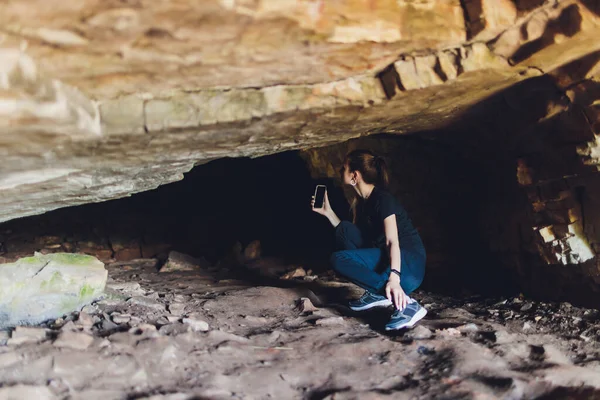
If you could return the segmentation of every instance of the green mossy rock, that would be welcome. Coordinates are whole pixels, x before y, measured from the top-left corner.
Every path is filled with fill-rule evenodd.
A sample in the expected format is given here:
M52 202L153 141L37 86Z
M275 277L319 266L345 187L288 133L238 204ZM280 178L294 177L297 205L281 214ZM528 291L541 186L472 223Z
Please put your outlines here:
M59 253L44 255L37 253L32 257L22 258L13 263L0 264L0 327L28 324L35 324L50 319L56 318L73 311L77 310L101 296L104 290L107 278L107 272L102 262L93 256L65 253Z

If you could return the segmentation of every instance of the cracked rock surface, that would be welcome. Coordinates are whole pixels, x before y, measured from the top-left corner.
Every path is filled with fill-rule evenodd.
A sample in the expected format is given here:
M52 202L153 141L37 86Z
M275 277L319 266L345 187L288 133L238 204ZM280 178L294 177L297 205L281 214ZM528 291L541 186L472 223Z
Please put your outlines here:
M0 221L38 214L57 208L123 197L181 179L193 166L224 157L260 156L288 150L309 149L375 133L403 134L447 127L484 99L524 80L558 71L559 80L566 74L560 67L581 60L600 51L598 5L591 0L503 1L481 0L467 2L456 0L342 2L314 1L207 1L182 3L139 1L128 4L91 0L68 6L58 1L7 1L0 12L0 93L1 139L0 144Z

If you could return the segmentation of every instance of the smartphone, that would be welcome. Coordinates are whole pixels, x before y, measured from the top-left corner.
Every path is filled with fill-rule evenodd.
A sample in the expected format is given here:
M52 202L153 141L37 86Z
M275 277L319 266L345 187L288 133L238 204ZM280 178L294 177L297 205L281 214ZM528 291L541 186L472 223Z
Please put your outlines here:
M323 208L326 190L326 186L324 185L317 185L315 189L314 198L314 208Z

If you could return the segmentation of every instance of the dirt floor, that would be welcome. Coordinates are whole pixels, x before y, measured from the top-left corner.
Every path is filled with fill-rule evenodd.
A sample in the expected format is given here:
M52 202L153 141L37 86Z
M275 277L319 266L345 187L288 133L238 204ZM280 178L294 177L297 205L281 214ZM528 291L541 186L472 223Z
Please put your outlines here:
M428 315L415 329L388 334L382 329L391 310L387 309L355 314L345 306L347 300L360 295L362 290L329 274L305 275L306 271L263 261L253 269L208 267L193 271L157 272L155 259L108 264L109 280L105 298L73 314L40 326L2 332L0 351L0 399L170 399L432 399L581 399L600 398L600 314L597 310L577 308L567 303L554 304L540 303L521 298L451 298L421 291L414 295L428 309ZM286 279L276 279L287 271Z

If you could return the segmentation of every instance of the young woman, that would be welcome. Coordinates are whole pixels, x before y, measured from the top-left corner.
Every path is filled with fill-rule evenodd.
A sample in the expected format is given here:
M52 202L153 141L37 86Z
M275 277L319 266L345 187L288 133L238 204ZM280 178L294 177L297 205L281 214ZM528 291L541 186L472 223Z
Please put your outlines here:
M326 192L323 208L314 208L314 195L311 202L312 210L327 217L335 229L337 251L332 254L331 261L334 270L352 282L366 290L361 298L350 302L349 307L357 312L375 307L394 305L395 310L386 326L386 330L394 330L412 326L426 315L427 311L416 301L408 296L421 284L424 276L426 255L424 247L421 239L402 206L386 189L388 182L388 174L385 161L368 150L354 150L347 155L341 170L343 184L352 186L356 195L351 205L354 223L340 220L332 209Z

